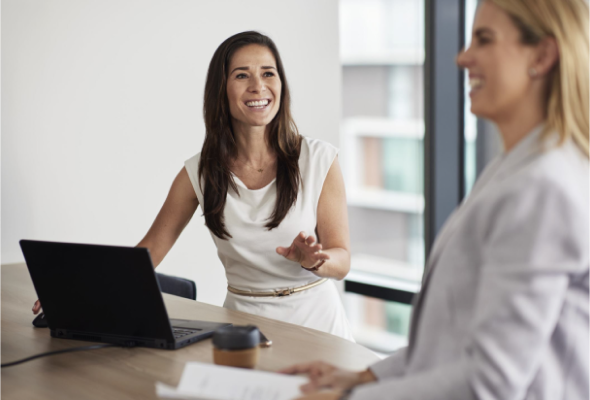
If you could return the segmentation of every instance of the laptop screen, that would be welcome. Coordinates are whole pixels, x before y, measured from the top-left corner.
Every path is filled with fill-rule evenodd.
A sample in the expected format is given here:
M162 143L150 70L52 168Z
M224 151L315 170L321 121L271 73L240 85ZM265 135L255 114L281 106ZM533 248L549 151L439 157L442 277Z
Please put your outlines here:
M22 240L21 245L32 280L40 300L50 328L54 330L62 329L90 334L97 334L164 339L173 340L168 317L155 275L148 250L139 248L47 242Z

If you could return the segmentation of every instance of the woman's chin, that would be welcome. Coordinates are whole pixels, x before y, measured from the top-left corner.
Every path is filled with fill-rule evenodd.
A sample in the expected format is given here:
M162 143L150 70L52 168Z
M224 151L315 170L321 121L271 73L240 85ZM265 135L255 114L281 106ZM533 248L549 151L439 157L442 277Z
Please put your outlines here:
M482 106L484 105L479 104L479 102L474 102L472 101L470 109L470 112L479 118L484 118L489 119L490 114L489 111L488 107Z
M264 127L268 125L273 120L270 118L266 118L262 120L257 120L251 121L250 125L253 127Z
M248 124L253 127L262 127L266 126L270 124L274 117L274 115L269 114L262 116L258 116L254 118L249 118L248 120Z
M239 126L245 129L266 127L272 120L272 118L243 118L239 119L233 119L234 127Z

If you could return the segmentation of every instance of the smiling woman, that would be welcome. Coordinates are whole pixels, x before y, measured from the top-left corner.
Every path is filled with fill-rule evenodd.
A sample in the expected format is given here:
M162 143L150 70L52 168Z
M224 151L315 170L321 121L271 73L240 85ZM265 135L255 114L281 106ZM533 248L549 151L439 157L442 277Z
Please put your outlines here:
M350 269L349 239L344 185L337 159L337 149L327 143L300 135L290 113L290 94L281 58L272 39L257 32L243 32L229 38L218 47L209 65L204 98L205 140L202 151L187 161L175 180L165 203L148 233L138 246L149 248L155 265L160 263L200 205L226 271L228 291L224 307L281 320L331 333L352 340L351 332L335 284L327 278L343 279Z
M228 39L218 47L210 63L205 90L204 113L207 130L199 165L199 178L209 182L204 189L204 213L207 225L214 235L224 239L230 237L221 218L225 205L225 196L229 187L237 191L231 172L238 176L249 188L258 189L267 185L276 176L278 194L272 218L267 225L271 229L277 227L296 200L300 178L298 163L301 139L290 113L290 94L281 59L276 46L269 38L256 32L244 32ZM244 152L238 155L238 148L251 148L254 139L271 150L252 155L252 160L246 159ZM253 169L260 173L253 176L249 173ZM216 168L219 162L224 168ZM280 158L280 165L274 164Z
M158 266L174 244L200 205L226 273L228 288L224 307L280 320L331 333L353 341L350 328L333 279L344 279L350 268L349 233L344 184L337 157L338 150L330 144L300 135L290 113L290 94L282 62L276 46L270 38L257 32L243 32L228 38L215 51L208 70L204 99L205 140L201 152L188 160L175 179L164 204L148 232L138 245L149 249L154 267ZM33 307L34 314L40 311L41 305L38 300Z

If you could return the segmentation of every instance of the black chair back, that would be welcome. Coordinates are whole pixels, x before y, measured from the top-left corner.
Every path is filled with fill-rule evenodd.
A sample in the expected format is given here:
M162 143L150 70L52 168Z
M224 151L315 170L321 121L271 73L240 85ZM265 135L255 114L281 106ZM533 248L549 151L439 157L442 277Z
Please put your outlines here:
M197 296L197 290L195 282L187 279L163 274L161 273L156 273L157 280L160 286L161 292L174 295L185 298L189 299L196 300Z

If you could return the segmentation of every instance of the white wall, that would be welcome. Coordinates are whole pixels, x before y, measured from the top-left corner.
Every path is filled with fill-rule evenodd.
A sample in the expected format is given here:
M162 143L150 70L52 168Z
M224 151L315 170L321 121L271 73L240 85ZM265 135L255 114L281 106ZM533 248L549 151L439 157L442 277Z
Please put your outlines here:
M159 1L131 0L3 0L2 5L2 24L1 263L23 261L18 242L22 238L134 246L141 239L151 224L164 200L172 180L187 158L200 151L203 140L202 99L207 67L214 50L227 37L244 30L259 30L273 38L281 52L291 87L295 119L302 134L326 140L337 145L340 114L340 70L338 54L338 0L302 0L280 1L256 0L163 0ZM199 210L158 271L183 276L197 281L200 301L221 305L225 296L225 274Z

